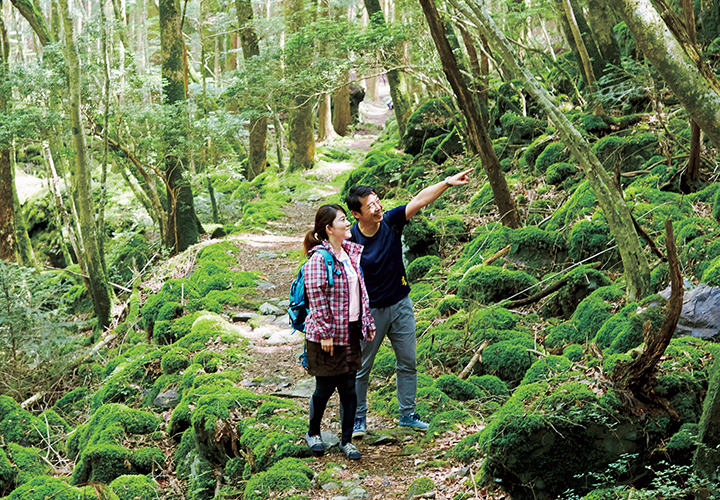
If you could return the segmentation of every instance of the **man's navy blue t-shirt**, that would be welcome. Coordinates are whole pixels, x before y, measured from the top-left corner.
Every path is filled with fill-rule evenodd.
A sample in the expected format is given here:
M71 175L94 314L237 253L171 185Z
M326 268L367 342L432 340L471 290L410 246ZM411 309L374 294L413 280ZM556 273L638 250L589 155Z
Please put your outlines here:
M409 294L410 288L408 284L402 259L402 247L401 238L402 232L407 222L406 217L405 204L385 213L377 233L371 237L365 236L360 230L357 223L351 228L351 240L364 246L361 259L361 266L369 297L370 307L375 308L389 307L397 303Z

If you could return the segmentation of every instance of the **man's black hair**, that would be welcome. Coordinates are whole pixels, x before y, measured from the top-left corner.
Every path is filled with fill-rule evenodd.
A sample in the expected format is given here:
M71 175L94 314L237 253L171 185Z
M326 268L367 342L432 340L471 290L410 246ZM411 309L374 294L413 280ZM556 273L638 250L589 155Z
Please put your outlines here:
M375 191L369 186L362 185L358 185L351 188L345 198L345 202L347 206L349 211L354 211L360 213L362 205L360 199L368 196Z

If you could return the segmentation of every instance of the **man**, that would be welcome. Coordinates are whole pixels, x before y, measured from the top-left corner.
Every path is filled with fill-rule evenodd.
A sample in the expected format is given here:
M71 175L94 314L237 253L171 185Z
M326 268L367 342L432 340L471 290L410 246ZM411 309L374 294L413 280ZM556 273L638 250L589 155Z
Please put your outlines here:
M468 169L422 190L409 203L383 213L381 202L373 189L367 186L355 186L349 192L345 200L348 208L358 222L351 228L352 241L364 245L361 264L370 302L370 311L376 324L376 335L372 341L362 343L362 362L356 378L357 406L352 438L364 436L366 431L367 391L370 373L378 350L386 336L390 339L396 358L397 397L401 414L400 426L424 430L430 426L415 413L415 400L417 388L415 319L409 294L410 290L403 265L401 236L406 223L423 208L433 202L451 186L468 184L469 180L468 174L474 169Z

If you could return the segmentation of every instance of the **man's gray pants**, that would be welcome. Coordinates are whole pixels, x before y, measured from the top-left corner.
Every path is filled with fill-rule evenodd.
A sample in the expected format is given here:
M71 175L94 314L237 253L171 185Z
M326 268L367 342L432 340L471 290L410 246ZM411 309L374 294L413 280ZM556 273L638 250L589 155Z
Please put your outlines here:
M357 404L356 417L365 417L367 410L367 391L372 367L379 348L386 336L389 338L396 356L396 374L397 396L401 415L414 412L417 389L416 351L416 338L415 321L412 302L408 295L404 299L389 307L369 309L376 324L376 333L374 339L369 342L361 342L362 352L361 368L357 373L356 382Z

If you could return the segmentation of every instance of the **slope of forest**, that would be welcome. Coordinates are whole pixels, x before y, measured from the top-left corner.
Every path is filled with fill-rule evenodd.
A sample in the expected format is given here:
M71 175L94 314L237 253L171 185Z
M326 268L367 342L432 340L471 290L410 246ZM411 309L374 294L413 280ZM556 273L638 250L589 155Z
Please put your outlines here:
M720 3L658 0L479 2L472 0L343 3L283 2L50 2L4 3L0 17L0 367L0 496L6 500L352 498L512 498L518 500L718 497L720 376L720 184L717 171L720 142ZM405 203L423 189L472 166L471 183L450 188L407 225L402 239L416 317L418 369L417 412L431 425L425 434L398 428L394 351L382 345L372 371L369 432L358 445L364 458L349 464L334 445L323 458L312 457L303 439L307 426L307 395L313 383L297 362L302 337L288 329L284 315L289 287L301 263L300 244L320 203L340 203L354 184L372 184L387 210ZM337 440L338 407L333 401L323 423L328 446Z

